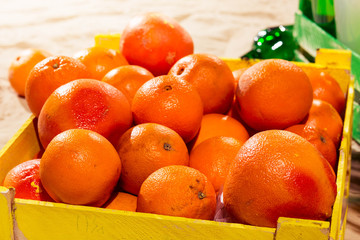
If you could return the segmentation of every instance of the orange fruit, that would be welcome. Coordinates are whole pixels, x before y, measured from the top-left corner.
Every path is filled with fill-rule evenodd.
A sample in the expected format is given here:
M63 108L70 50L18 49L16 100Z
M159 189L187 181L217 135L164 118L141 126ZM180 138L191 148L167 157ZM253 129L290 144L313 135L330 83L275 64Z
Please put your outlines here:
M190 159L189 166L198 170L204 174L213 185L216 192L218 192L224 184L228 171L229 167L237 154L242 144L239 140L231 137L216 136L216 137L209 138L200 143L197 147L191 150L190 155Z
M231 117L236 119L237 120L241 119L240 118L238 115L236 107L236 99L234 99L233 103L230 109L226 114L227 115Z
M39 173L40 159L32 159L34 160L29 160L19 164L10 170L6 175L4 180L3 185L8 188L12 187L15 188L15 197L17 198L37 200L44 201L53 201L43 187L41 183Z
M237 222L264 227L276 227L278 218L282 217L299 218L317 220L326 220L331 216L333 204L337 193L335 173L329 164L311 143L298 135L285 130L266 130L253 135L240 149L230 169L224 186L223 199L226 210Z
M124 133L120 139L119 144L118 151L122 164L122 171L120 179L120 187L127 192L137 195L144 180L153 172L162 167L170 165L189 165L189 156L187 148L183 140L176 132L169 128L159 124L153 123L145 123L133 127Z
M313 70L307 73L310 80L313 90L314 99L319 99L327 102L331 104L337 111L342 117L345 109L346 100L345 95L342 90L338 82L327 72L323 70Z
M11 63L9 67L8 74L8 79L12 87L16 92L19 95L23 97L25 96L25 88L27 79L29 74L32 69L37 63L50 56L51 54L41 49L30 48L21 52Z
M238 107L237 101L236 99L236 95L234 95L233 103L232 104L231 108L227 114L228 115L240 121L241 119L238 113L237 107ZM235 70L232 72L234 77L235 83L235 89L237 89L237 86L241 76L248 68L249 67L245 67Z
M310 110L307 119L305 119L305 125L309 127L320 129L327 133L334 143L336 148L339 146L341 139L343 126L343 122L339 114L333 106L327 102L318 99L314 99Z
M183 80L190 82L198 91L203 102L204 108L204 114L211 113L225 113L230 109L234 95L234 77L230 69L226 63L215 55L196 53L184 57L175 63L174 66L170 69L169 74Z
M248 133L244 126L237 120L229 116L221 114L211 113L213 114L205 114L202 119L199 133L189 145L194 148L199 144L205 140L209 138L217 136L232 137L240 141L240 143L244 143L249 137Z
M241 75L249 68L246 67L242 68L232 71L234 77L235 83L235 88L237 87L238 81L239 81L241 76Z
M235 119L239 120L240 118L238 115L236 107L237 100L236 99L236 95L234 95L232 105L228 113L226 114L228 115L235 118ZM236 90L238 83L238 82L241 76L247 69L248 68L244 68L246 67L235 70L232 72L234 77L234 84Z
M136 212L137 204L137 197L131 194L123 192L116 192L108 201L104 206L104 208L118 210L129 211Z
M160 214L164 215L184 217L198 219L212 220L215 214L216 202L216 195L213 187L204 174L197 170L186 166L173 166L175 165L161 168L150 175L144 182L141 187L137 203L137 212L142 212Z
M110 84L115 87L123 93L127 98L130 104L132 103L132 100L137 90L147 81L155 77L148 70L139 66L133 65L125 65L116 68L110 71L103 77L102 81Z
M177 21L172 18L159 13L150 12L152 13L139 14L131 19L122 32L120 40L120 48L122 53L130 64L142 66L150 71L155 76L163 75L167 74L172 65L181 58L189 54L193 54L194 47L192 39L190 35Z
M39 139L43 146L45 148L54 137L61 132L69 129L76 128L86 129L94 131L104 136L115 146L122 134L132 126L132 116L130 106L127 99L119 90L107 83L91 79L78 79L64 85L54 91L49 97L45 103L39 115L38 126Z
M53 139L45 150L40 163L40 178L44 187L52 198L57 202L62 202L71 204L95 206L100 207L109 199L113 190L117 184L121 171L121 162L116 150L108 140L99 134L90 130L80 129L70 129L59 134Z
M203 114L203 107L201 99L198 93L192 85L185 81L167 75L163 75L152 79L148 81L140 87L133 98L132 109L134 120L136 124L150 122L162 124L174 130L187 142L194 138L200 127L201 121Z
M239 109L240 109L238 101L237 102L236 98L235 98L232 106L230 110L226 115L227 115L233 118L242 124L243 126L247 131L250 137L256 133L260 131L254 129L247 125L241 117L239 113Z
M337 151L335 146L333 142L329 136L327 135L325 131L311 127L306 126L303 124L296 124L284 130L286 130L297 134L309 141L323 156L330 164L334 170L335 172L335 168L337 161Z
M117 67L124 65L128 65L127 61L124 57L121 52L115 50L97 46L87 48L80 51L75 54L74 57L82 62L88 69L91 74L91 78L98 79L96 80L101 80L104 76L107 73L111 70Z
M239 81L236 93L237 100L239 104L239 114L246 124L258 131L270 129L283 129L298 123L304 119L310 109L313 97L312 88L309 79L302 69L289 61L278 59L270 59L256 63L243 73Z
M26 81L25 96L28 105L30 109L35 116L38 116L44 103L53 91L62 85L76 79L82 78L86 78L90 77L90 74L85 66L79 61L73 58L65 56L53 56L45 59L36 64L29 74L27 82Z

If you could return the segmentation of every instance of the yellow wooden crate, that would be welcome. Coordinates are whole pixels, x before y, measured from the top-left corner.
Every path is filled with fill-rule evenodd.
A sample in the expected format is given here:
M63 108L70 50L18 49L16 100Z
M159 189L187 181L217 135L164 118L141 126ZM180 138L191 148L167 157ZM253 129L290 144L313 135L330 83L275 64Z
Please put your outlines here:
M13 191L0 187L0 239L12 239L16 237L22 239L51 239L55 240L72 239L82 240L97 239L230 239L286 240L297 239L312 239L316 240L329 239L343 239L347 213L347 199L349 191L350 166L351 156L352 110L354 95L354 79L350 79L350 61L351 53L346 51L319 49L315 64L296 63L306 71L316 68L326 68L330 73L340 84L342 88L347 94L347 102L342 141L339 150L339 162L337 172L337 195L330 221L318 221L288 218L279 218L277 228L258 227L240 224L209 221L142 213L137 213L91 207L18 199L13 199ZM16 134L0 151L0 183L4 178L6 173L13 167L21 162L31 159L40 151L40 144L36 132L36 118L30 117ZM224 59L232 70L250 66L259 60ZM118 36L112 40L106 39L106 45L116 49L118 45L112 41L118 41Z
M12 240L13 238L13 224L12 211L11 213L12 208L12 204L14 196L14 189L7 189L4 187L0 186L0 239L5 240Z

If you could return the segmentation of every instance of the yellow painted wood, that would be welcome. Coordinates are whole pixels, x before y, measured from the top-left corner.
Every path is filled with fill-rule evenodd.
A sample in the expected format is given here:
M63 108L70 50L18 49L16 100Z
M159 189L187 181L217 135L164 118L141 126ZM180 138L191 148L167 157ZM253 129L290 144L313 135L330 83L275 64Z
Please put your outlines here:
M351 51L343 50L319 49L318 48L315 60L316 64L325 66L330 73L339 83L342 89L347 95L347 99L341 145L339 149L339 157L337 173L337 196L333 207L333 211L331 219L330 239L344 239L344 232L343 227L346 223L346 213L348 208L347 204L347 200L350 182L350 172L352 129L352 121L354 94L354 79L351 79L350 73L351 65Z
M346 221L345 213L347 210L348 206L346 197L349 195L344 193L349 191L350 175L351 148L352 130L352 121L354 93L354 78L350 82L346 109L345 116L342 139L339 151L339 159L337 173L337 196L333 207L333 211L331 220L331 224L330 239L339 239L345 237L341 234L345 233L341 231L341 227Z
M277 226L276 236L275 240L328 240L329 232L329 222L299 219L287 218L279 218Z
M346 199L348 188L349 168L352 126L352 106L354 95L353 88L354 80L350 81L349 70L343 66L347 64L339 65L334 64L330 67L317 62L316 64L295 63L307 72L315 69L327 69L331 74L341 85L348 98L345 118L343 139L340 148L339 165L337 179L338 192L333 211L331 221L315 221L298 219L280 218L278 222L278 228L262 228L240 224L222 223L164 216L152 214L135 213L80 206L34 201L29 200L15 199L15 226L14 235L32 239L136 239L251 239L258 239L262 240L269 239L315 239L313 235L318 239L336 239L343 238L343 227L346 223L346 214L347 208ZM35 155L41 148L35 131L36 119L32 116L0 152L0 182L11 168ZM98 35L95 39L95 45L107 47L118 50L120 35ZM250 60L232 59L222 58L232 70L248 67L261 60ZM337 59L343 59L340 55Z
M345 238L345 233L346 225L347 221L343 221L342 225L340 227L339 238L337 239L342 240ZM347 219L348 212L348 208L347 207L344 211L344 219ZM331 237L331 235L329 239L333 239Z
M246 68L248 68L255 64L256 63L261 61L257 59L244 59L238 58L240 59L228 58L220 58L225 61L231 70L232 71L239 69Z
M27 200L15 199L15 205L16 209L15 214L17 225L20 230L22 235L29 239L50 239L54 240L71 239L83 240L114 239L197 239L244 239L273 240L275 229L271 228L262 228L237 224L221 223L217 222L165 216L150 214L128 212L80 206L76 206L56 203L49 203Z
M321 65L327 66L333 68L340 68L350 70L351 68L351 51L349 50L326 49L318 49L316 52L315 62Z
M339 81L338 81L344 93L346 93L350 78L351 62L351 51L347 50L325 49L318 49L316 54L315 61L317 64L322 65L327 67L330 74L331 75L333 75L335 69L335 75L340 73L345 74L347 75L332 76L337 79L340 78L343 80ZM336 71L338 69L342 69L345 71L343 72Z
M36 134L35 127L36 125L34 116L31 116L22 126L17 132L7 143L0 151L0 183L2 182L6 175L8 171L17 165L27 160L34 158L35 154L40 151L40 145Z
M114 33L116 34L99 34L95 36L95 46L99 46L107 48L112 49L119 51L120 45L120 34L118 33Z
M14 240L13 229L12 207L12 203L14 196L14 190L12 189L8 189L4 187L0 186L0 239L3 240Z

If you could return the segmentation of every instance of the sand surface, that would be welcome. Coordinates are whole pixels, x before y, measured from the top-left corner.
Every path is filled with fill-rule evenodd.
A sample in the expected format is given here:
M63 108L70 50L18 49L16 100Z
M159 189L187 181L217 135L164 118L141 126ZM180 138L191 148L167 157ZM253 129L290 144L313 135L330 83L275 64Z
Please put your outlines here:
M80 50L94 45L94 35L101 33L120 33L131 17L139 13L153 11L164 13L176 19L192 36L196 52L210 53L223 57L237 58L250 50L253 39L257 32L268 27L292 24L294 23L294 15L298 8L298 0L231 0L211 1L201 0L197 1L189 0L176 1L154 0L125 1L113 0L96 1L90 0L64 0L60 1L26 0L2 0L0 10L0 149L11 138L30 115L25 99L17 96L8 82L8 68L11 61L23 50L31 47L44 49L55 55L66 55L71 56ZM344 239L355 239L355 233L359 231L356 222ZM353 221L359 221L359 211L350 211Z

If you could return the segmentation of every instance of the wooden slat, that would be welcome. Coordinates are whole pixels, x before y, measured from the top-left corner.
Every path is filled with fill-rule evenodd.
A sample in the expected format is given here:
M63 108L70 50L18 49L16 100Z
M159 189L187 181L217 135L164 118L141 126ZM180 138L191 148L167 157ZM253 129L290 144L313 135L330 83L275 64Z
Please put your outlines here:
M25 161L33 158L40 150L40 145L36 134L35 127L35 119L32 115L22 126L12 138L7 143L0 151L0 183L2 182L6 175L8 171L17 165Z
M217 222L176 217L162 216L153 214L137 213L89 207L68 205L56 203L49 203L26 200L16 199L15 204L16 210L15 215L18 228L14 232L24 236L28 239L46 239L59 240L68 239L87 240L110 239L197 239L239 239L248 240L252 239L265 240L273 240L275 229L271 228L262 228L238 224L223 223Z
M276 240L316 240L328 240L329 232L329 222L323 221L306 220L302 220L290 218L279 218L277 226L276 236Z
M14 197L14 190L12 189L8 189L4 187L0 186L0 239L3 240L14 240L13 229L12 206L12 202Z

